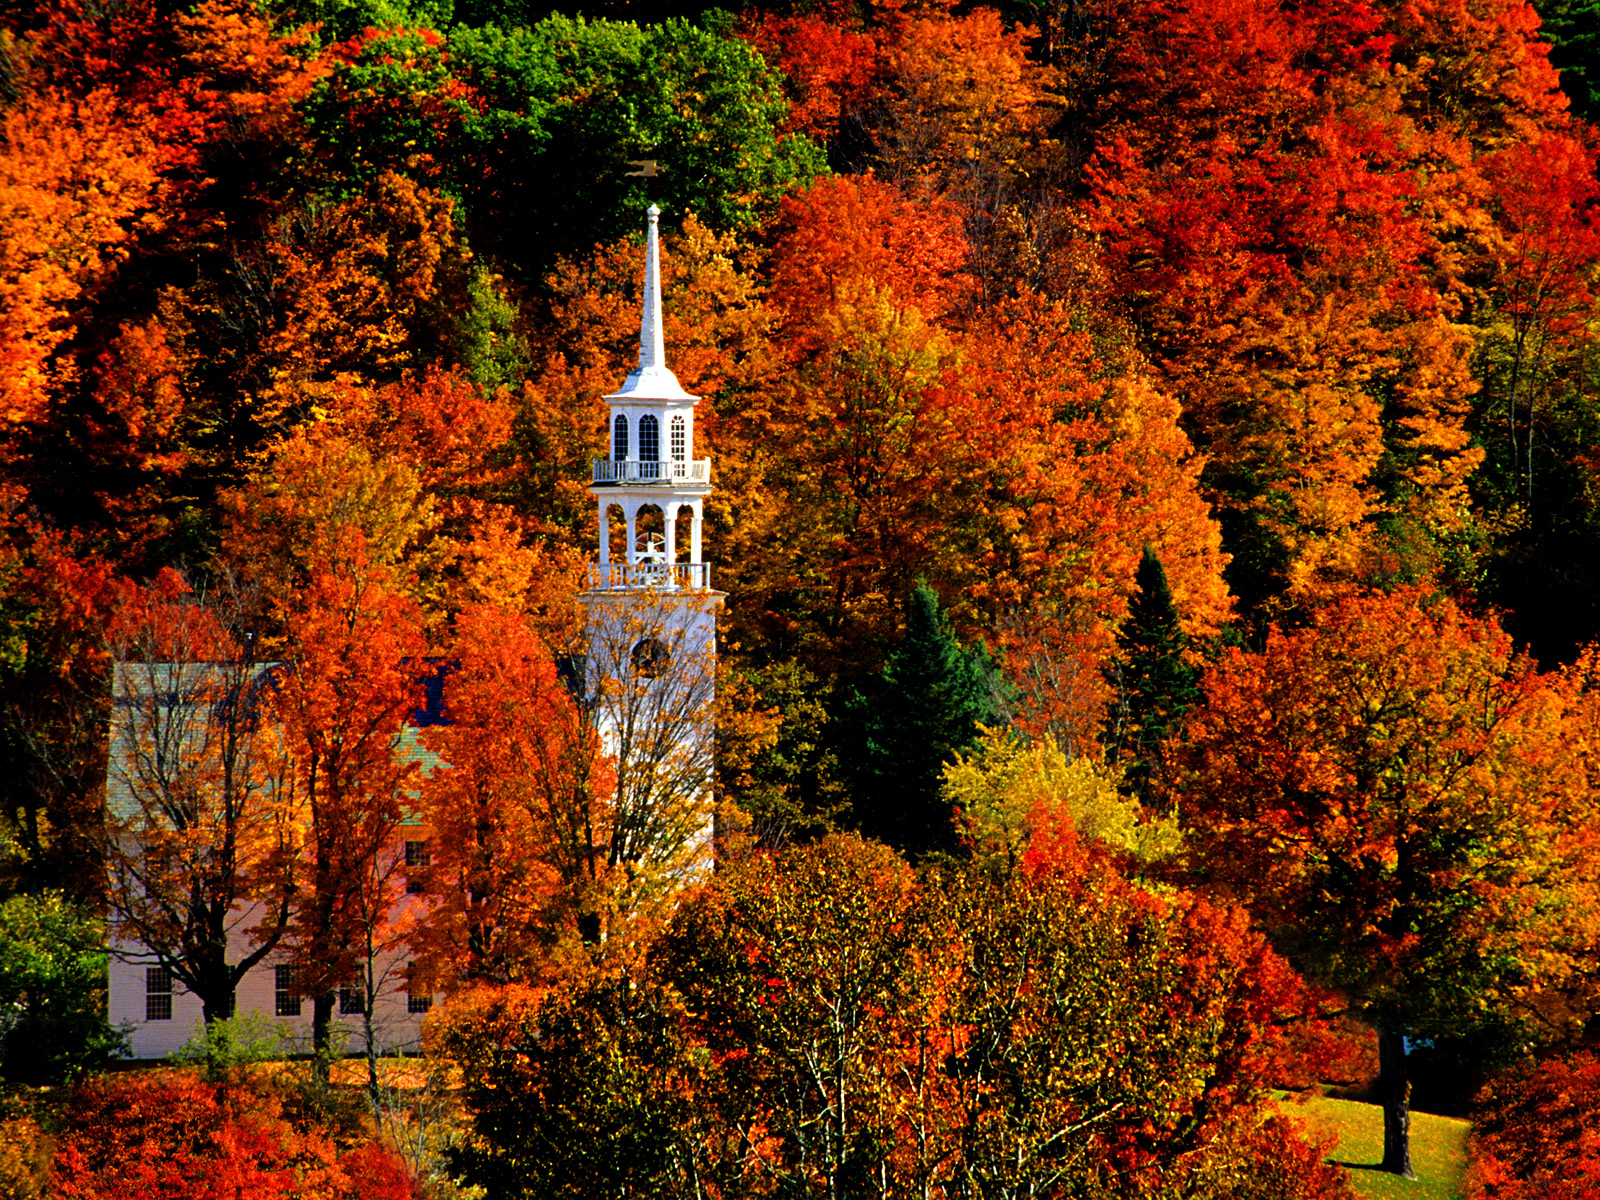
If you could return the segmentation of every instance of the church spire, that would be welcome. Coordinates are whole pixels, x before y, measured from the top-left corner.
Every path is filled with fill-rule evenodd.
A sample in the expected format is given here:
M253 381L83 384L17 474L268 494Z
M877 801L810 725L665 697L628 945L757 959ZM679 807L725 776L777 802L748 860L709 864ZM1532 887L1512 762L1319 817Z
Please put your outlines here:
M596 497L598 512L598 562L590 569L593 589L650 587L709 590L709 566L703 561L701 538L704 498L710 493L710 460L694 458L696 397L685 392L665 362L658 238L659 208L650 207L638 365L615 393L605 397L608 405L609 455L594 461L591 494ZM620 563L611 562L611 512L619 507L623 515L625 556ZM681 516L690 516L688 547L681 546L677 539ZM679 551L689 550L686 562Z
M649 218L644 293L642 307L639 364L618 390L605 399L618 401L647 400L691 401L695 398L684 391L673 372L666 367L665 358L658 243L659 208L652 205L648 211Z
M647 254L641 324L641 338L639 364L641 370L666 370L662 321L658 236L660 209L653 204L648 211Z

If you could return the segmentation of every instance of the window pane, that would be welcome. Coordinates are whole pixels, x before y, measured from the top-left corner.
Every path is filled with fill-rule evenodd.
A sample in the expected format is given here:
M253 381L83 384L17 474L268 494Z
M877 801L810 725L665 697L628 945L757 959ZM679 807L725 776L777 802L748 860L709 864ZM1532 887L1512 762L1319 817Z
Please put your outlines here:
M658 421L653 415L646 414L639 419L639 461L654 462L659 460L659 444Z
M671 423L671 456L674 461L684 461L686 456L686 422L682 416L673 416Z
M365 998L363 989L341 985L339 991L340 1011L341 1015L362 1014L365 1010Z
M407 1012L413 1014L419 1014L426 1013L431 1010L433 999L431 995L427 994L408 993L407 1000Z
M614 420L613 445L613 461L621 461L627 459L629 446L629 434L627 416L619 414Z

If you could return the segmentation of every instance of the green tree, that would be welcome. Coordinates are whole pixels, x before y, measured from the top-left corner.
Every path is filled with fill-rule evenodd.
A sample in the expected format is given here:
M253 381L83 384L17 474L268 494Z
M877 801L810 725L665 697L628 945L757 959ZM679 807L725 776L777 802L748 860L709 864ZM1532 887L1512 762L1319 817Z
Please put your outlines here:
M1562 92L1566 94L1576 115L1592 120L1600 115L1600 3L1595 0L1539 0L1534 5L1542 20L1541 32L1551 43L1550 63L1559 71Z
M1136 576L1136 591L1131 600L1129 615L1118 636L1121 654L1120 689L1121 742L1127 763L1124 777L1142 799L1149 794L1151 772L1162 746L1199 697L1200 669L1186 658L1188 639L1182 631L1163 565L1154 550L1146 546Z
M935 592L925 584L918 584L906 603L906 635L891 653L873 696L855 698L851 705L863 741L854 805L861 830L915 857L930 853L953 851L957 845L952 806L942 795L943 768L977 739L981 727L1001 721L1001 680L984 646L963 647L953 633Z
M463 130L473 155L459 186L468 207L468 227L476 244L531 279L540 278L558 259L636 233L640 211L654 201L675 219L691 211L715 230L751 228L763 221L789 187L824 170L822 152L805 137L779 134L789 112L778 77L746 42L676 19L654 26L553 16L528 28L457 28L448 40L451 69L482 100ZM654 160L659 174L649 175L633 163Z
M13 897L0 905L0 1075L10 1081L36 1084L57 1083L84 1070L100 1067L124 1050L124 1038L108 1026L106 1016L107 956L105 924L55 892Z

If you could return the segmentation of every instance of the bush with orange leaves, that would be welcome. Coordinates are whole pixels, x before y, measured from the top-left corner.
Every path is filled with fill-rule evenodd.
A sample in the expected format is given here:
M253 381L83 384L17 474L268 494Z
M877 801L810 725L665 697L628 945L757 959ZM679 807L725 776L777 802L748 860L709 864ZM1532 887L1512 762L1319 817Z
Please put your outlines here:
M412 1200L418 1193L397 1156L373 1141L340 1147L326 1130L293 1122L285 1116L281 1101L271 1093L236 1084L207 1083L187 1072L159 1072L91 1077L72 1094L63 1115L64 1128L52 1166L53 1194L61 1200L225 1200L246 1195L253 1200Z
M1585 1200L1600 1194L1600 1054L1591 1048L1565 1057L1549 1059L1530 1069L1506 1073L1490 1082L1478 1097L1474 1108L1467 1195L1470 1200Z

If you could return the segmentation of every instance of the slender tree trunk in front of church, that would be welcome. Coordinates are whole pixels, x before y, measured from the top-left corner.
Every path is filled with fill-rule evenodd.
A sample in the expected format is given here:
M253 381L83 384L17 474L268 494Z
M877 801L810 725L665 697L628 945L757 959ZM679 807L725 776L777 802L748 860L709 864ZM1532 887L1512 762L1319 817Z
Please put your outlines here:
M312 1040L314 1081L321 1087L327 1087L331 1078L331 1063L333 1055L332 1036L332 1020L336 993L328 991L314 997L312 1003Z

